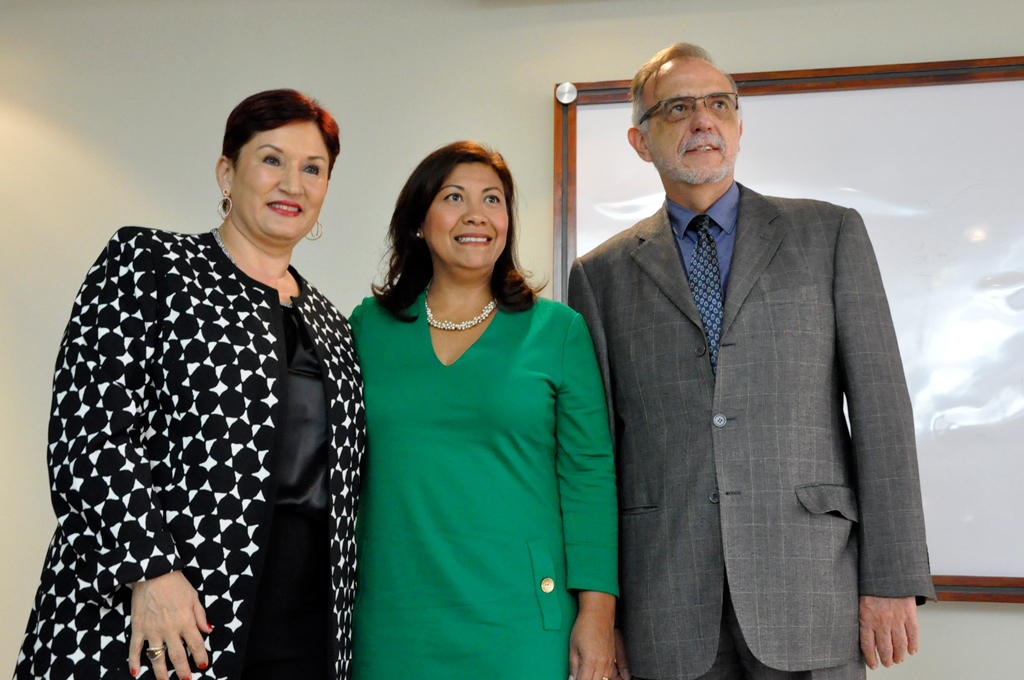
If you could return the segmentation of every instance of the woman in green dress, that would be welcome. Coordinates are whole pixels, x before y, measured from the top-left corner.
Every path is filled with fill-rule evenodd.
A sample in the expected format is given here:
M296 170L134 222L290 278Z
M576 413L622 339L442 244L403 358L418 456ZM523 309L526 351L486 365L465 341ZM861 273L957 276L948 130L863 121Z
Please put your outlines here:
M384 283L350 317L365 382L368 460L357 525L359 563L353 646L354 680L522 680L599 680L616 677L613 630L617 577L617 513L614 466L603 387L588 330L581 316L563 305L538 298L517 267L514 256L514 184L502 156L470 141L439 148L418 166L400 193L390 227L390 269Z

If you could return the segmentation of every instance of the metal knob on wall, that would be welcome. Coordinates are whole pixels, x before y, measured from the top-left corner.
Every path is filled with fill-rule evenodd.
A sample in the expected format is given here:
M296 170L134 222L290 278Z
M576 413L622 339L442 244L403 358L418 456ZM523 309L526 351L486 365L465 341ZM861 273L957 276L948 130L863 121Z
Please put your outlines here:
M565 82L560 84L556 87L555 94L556 98L561 104L566 105L573 103L577 97L577 88L572 82Z

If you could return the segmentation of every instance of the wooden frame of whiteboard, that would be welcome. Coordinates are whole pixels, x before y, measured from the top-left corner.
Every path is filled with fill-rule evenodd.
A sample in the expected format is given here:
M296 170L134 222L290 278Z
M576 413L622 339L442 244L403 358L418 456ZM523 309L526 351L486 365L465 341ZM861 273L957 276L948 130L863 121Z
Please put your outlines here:
M742 96L907 87L961 83L1024 80L1024 56L1006 58L838 68L732 74ZM576 255L576 115L578 106L629 102L629 80L574 83L577 90L577 99L567 104L554 100L554 242L553 295L556 300L566 301L569 269ZM933 577L939 601L1024 603L1024 578L939 575Z

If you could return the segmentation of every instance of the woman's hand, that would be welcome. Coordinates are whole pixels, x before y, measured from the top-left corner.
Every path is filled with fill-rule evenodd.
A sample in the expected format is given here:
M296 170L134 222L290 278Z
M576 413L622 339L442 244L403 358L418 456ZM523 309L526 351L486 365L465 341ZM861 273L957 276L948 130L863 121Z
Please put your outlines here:
M615 650L614 627L616 597L612 595L595 591L580 591L578 596L579 602L579 612L572 629L570 640L570 680L613 680L619 677L615 666Z
M206 622L205 611L200 602L196 591L180 572L172 572L146 581L136 582L133 586L131 620L132 632L129 650L129 667L133 676L138 676L144 643L147 649L160 649L166 644L166 652L150 662L157 680L168 680L166 660L170 659L179 679L187 680L192 676L183 640L199 668L204 669L209 662L202 634L212 632L212 627Z

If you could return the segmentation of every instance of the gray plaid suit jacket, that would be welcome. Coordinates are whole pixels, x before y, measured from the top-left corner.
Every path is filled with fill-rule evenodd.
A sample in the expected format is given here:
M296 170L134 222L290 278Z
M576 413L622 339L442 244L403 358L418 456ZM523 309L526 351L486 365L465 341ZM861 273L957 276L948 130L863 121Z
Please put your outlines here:
M710 668L717 654L725 576L745 639L758 659L771 667L792 671L836 666L859 658L858 595L935 597L929 573L911 406L892 322L875 257L862 220L855 211L821 202L764 197L741 186L737 234L725 301L717 380L711 372L702 325L677 252L665 208L576 261L570 275L569 302L589 324L605 382L619 474L621 624L632 674L661 680L697 678ZM844 395L848 402L851 428L843 416Z

